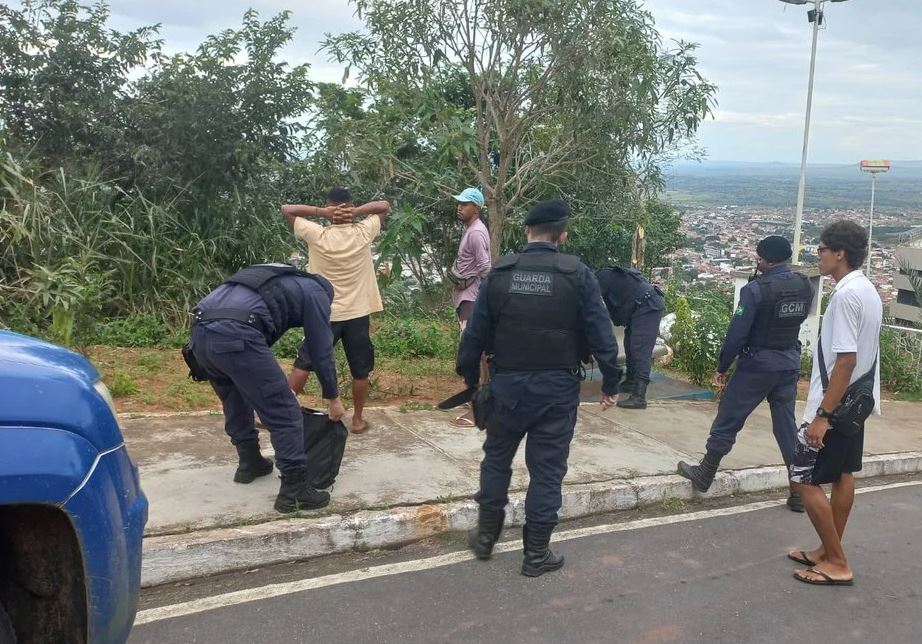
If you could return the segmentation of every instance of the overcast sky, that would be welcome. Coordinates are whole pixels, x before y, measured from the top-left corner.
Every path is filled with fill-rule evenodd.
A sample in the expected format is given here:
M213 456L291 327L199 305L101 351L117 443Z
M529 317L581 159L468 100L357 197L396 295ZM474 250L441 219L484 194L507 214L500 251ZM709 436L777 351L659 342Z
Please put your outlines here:
M800 162L810 49L810 30L805 7L782 4L777 0L643 0L653 15L664 38L700 42L700 66L705 75L719 86L717 117L701 126L698 137L712 160ZM820 31L809 158L811 162L852 163L863 158L922 159L922 0L854 0L826 4L826 28ZM340 80L343 72L317 51L324 34L361 28L361 23L353 14L353 6L338 0L111 0L114 25L121 29L159 22L167 51L193 50L206 35L238 24L245 9L253 6L266 17L288 8L299 31L284 56L292 63L310 62L313 80Z

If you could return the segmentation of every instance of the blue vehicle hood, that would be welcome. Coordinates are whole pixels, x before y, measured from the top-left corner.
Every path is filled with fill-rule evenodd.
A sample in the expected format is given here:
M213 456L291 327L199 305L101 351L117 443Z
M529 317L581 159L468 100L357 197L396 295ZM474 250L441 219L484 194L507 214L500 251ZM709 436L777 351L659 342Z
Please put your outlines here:
M99 376L98 371L86 358L70 350L30 337L6 331L0 332L0 426L25 426L58 428L78 434L100 450L110 449L122 443L122 438L115 419L106 403L93 387Z
M52 367L71 372L74 376L91 384L98 380L99 374L95 367L83 356L75 352L53 344L34 338L8 331L0 330L0 363L7 362L19 364L25 367Z

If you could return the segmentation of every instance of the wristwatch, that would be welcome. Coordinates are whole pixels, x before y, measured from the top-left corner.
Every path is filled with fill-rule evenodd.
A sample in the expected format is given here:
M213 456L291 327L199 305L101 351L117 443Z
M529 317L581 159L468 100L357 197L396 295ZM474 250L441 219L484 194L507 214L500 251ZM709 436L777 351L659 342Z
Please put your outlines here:
M828 411L822 407L818 407L816 411L816 416L819 417L829 419L833 416L832 412Z

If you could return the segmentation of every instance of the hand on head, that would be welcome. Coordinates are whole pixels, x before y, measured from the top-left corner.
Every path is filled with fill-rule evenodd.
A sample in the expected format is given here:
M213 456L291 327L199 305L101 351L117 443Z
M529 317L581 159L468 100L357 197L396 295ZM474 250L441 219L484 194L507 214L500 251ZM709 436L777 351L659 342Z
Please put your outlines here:
M340 204L336 206L330 218L331 223L336 224L349 224L353 222L353 215L354 207L346 204Z

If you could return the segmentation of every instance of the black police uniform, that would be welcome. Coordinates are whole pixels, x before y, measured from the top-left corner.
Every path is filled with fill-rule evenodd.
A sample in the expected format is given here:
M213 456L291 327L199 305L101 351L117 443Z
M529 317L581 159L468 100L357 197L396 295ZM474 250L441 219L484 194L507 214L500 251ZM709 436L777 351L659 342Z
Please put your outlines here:
M610 266L596 272L604 302L614 325L624 327L624 347L626 362L626 377L620 388L622 394L629 393L630 397L619 401L618 406L626 408L646 408L645 392L650 380L654 350L664 309L664 297L659 288L647 282L639 271L633 268Z
M729 326L719 359L717 371L724 374L738 355L737 368L722 395L717 416L711 427L707 448L723 456L729 453L748 416L766 397L770 405L774 435L786 464L793 453L796 430L795 412L796 386L800 371L800 355L799 330L809 311L813 296L808 278L783 265L768 270L741 289L739 304Z
M203 298L194 309L195 322L190 343L191 351L222 403L226 430L241 457L235 482L248 482L271 471L271 463L260 456L257 430L254 425L254 409L268 429L283 482L301 478L306 464L302 414L299 404L270 348L289 328L302 327L308 342L324 397L329 400L339 396L333 354L333 338L329 321L334 288L324 277L305 273L286 265L270 264L244 268Z
M814 295L808 277L792 271L787 264L768 269L741 289L739 304L731 320L718 362L717 372L724 374L738 357L737 368L722 393L717 415L711 426L704 462L709 474L702 487L696 481L697 472L690 471L702 466L679 465L680 473L696 482L696 487L707 489L722 457L729 453L748 416L765 399L769 401L774 435L785 463L789 463L794 451L797 427L795 417L796 387L800 371L800 343L798 339L800 327L808 315Z
M622 372L617 363L617 346L608 315L601 301L597 280L590 270L573 256L560 254L552 242L527 243L522 253L501 258L484 282L462 339L457 359L457 372L470 387L479 383L481 354L490 356L492 374L490 386L494 402L493 414L487 424L478 495L481 548L474 548L480 558L488 558L502 527L512 471L510 467L519 445L527 433L526 460L530 478L525 504L526 521L524 574L537 575L563 565L548 549L551 534L558 521L562 486L579 403L582 358L594 355L603 375L602 392L614 396Z

